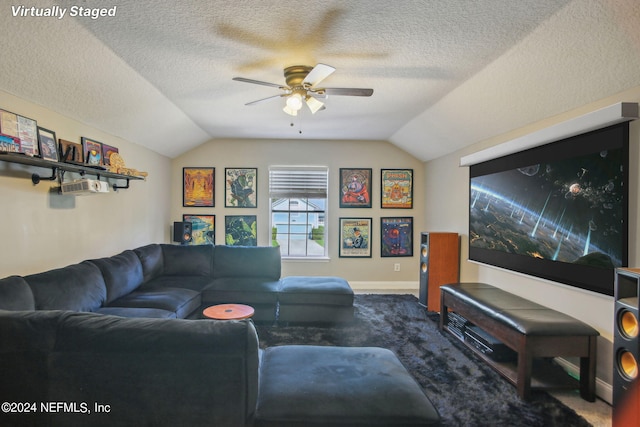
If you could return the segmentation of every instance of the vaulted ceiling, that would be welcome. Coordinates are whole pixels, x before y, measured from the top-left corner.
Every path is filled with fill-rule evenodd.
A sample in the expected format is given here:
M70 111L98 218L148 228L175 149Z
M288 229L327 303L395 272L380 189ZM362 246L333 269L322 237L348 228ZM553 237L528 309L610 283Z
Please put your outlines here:
M538 120L584 105L640 84L640 14L635 0L397 0L278 1L274 0L185 0L176 3L153 0L99 0L47 2L36 0L27 6L51 8L54 3L67 11L63 18L31 16L32 12L4 2L0 11L0 89L173 158L203 143L220 138L336 139L386 140L425 161ZM247 107L246 103L281 93L279 88L233 81L236 76L284 85L283 68L294 65L311 65L326 63L337 69L320 86L374 88L372 97L328 96L325 109L314 114L304 109L296 118L283 113L283 97ZM115 9L113 17L71 17L72 5Z

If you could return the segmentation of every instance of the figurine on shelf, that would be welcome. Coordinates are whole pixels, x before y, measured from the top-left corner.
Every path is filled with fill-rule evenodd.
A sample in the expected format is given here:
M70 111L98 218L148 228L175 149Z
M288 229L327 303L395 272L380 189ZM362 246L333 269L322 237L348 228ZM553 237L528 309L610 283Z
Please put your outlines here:
M114 152L109 155L109 161L108 172L116 173L124 175L142 177L146 178L148 175L148 173L125 167L125 163L123 159L119 153Z

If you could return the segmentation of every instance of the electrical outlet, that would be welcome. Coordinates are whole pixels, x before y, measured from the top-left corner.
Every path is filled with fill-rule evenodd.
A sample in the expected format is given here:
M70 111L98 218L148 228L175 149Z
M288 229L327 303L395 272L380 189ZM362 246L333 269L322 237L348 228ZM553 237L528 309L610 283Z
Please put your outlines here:
M395 263L394 266L394 270L395 272L399 272L400 270L400 263Z

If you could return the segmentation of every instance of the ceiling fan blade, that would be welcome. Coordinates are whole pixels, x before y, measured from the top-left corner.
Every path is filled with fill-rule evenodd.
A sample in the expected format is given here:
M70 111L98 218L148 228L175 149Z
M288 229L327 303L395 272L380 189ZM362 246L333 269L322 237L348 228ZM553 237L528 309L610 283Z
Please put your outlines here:
M250 102L245 104L245 105L250 106L248 105L253 105L267 101L277 98L288 96L285 94L279 94L281 95L276 95L261 99Z
M327 95L346 96L363 96L367 97L373 95L373 89L357 88L323 88L321 89L317 89L317 92L323 92Z
M287 87L279 84L272 83L261 81L246 78L240 77L235 77L231 80L237 81L255 84L262 85L279 88L285 90L287 89Z
M313 87L319 83L330 75L336 70L334 67L324 64L319 63L308 73L304 80L303 84Z

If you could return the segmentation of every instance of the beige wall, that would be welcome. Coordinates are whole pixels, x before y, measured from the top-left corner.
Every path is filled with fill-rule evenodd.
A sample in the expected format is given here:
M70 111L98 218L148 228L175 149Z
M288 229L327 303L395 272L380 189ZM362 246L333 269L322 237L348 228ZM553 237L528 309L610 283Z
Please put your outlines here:
M22 275L44 271L90 258L113 255L124 249L128 249L148 243L168 241L169 227L168 208L171 188L169 171L170 159L135 144L73 120L60 114L0 91L0 108L37 120L39 126L55 131L57 137L76 142L83 136L118 147L126 163L130 167L149 172L148 181L132 181L130 189L120 190L116 193L78 197L62 196L49 190L57 185L57 181L43 181L34 187L30 178L33 171L45 176L51 175L48 170L0 162L0 216L2 220L0 235L0 278L13 274ZM67 173L66 179L78 179L79 175Z
M614 307L613 298L556 283L466 261L468 257L468 168L459 166L460 157L547 127L554 124L618 102L640 102L640 86L578 109L482 142L468 148L430 162L426 163L424 181L426 190L425 199L427 209L424 227L433 229L446 228L459 232L462 236L461 280L486 282L558 310L584 321L599 330L601 336L598 343L598 377L607 384L600 384L600 395L608 396L612 375L612 363L613 319ZM629 255L629 266L640 266L640 253L638 245L639 231L638 227L640 163L640 119L630 124L630 164Z
M424 192L421 185L414 186L414 209L380 209L380 168L414 168L415 183L423 183L423 163L389 143L378 141L240 140L213 140L175 159L172 165L172 191L171 214L172 221L179 221L184 213L216 214L216 243L224 242L224 215L258 215L258 245L270 245L268 182L268 170L270 165L321 165L329 167L329 193L327 223L329 228L327 240L330 260L326 261L283 261L283 275L335 275L344 277L357 289L392 288L418 290L418 244L414 241L414 257L380 258L380 217L401 216L414 216L414 238L422 231L424 216ZM372 258L347 259L338 257L338 231L337 226L339 217L373 217ZM258 209L224 208L224 167L258 167ZM339 209L338 180L339 168L373 168L372 199L372 209ZM216 168L215 208L182 208L182 167L207 166ZM401 263L401 272L393 272L394 263Z

